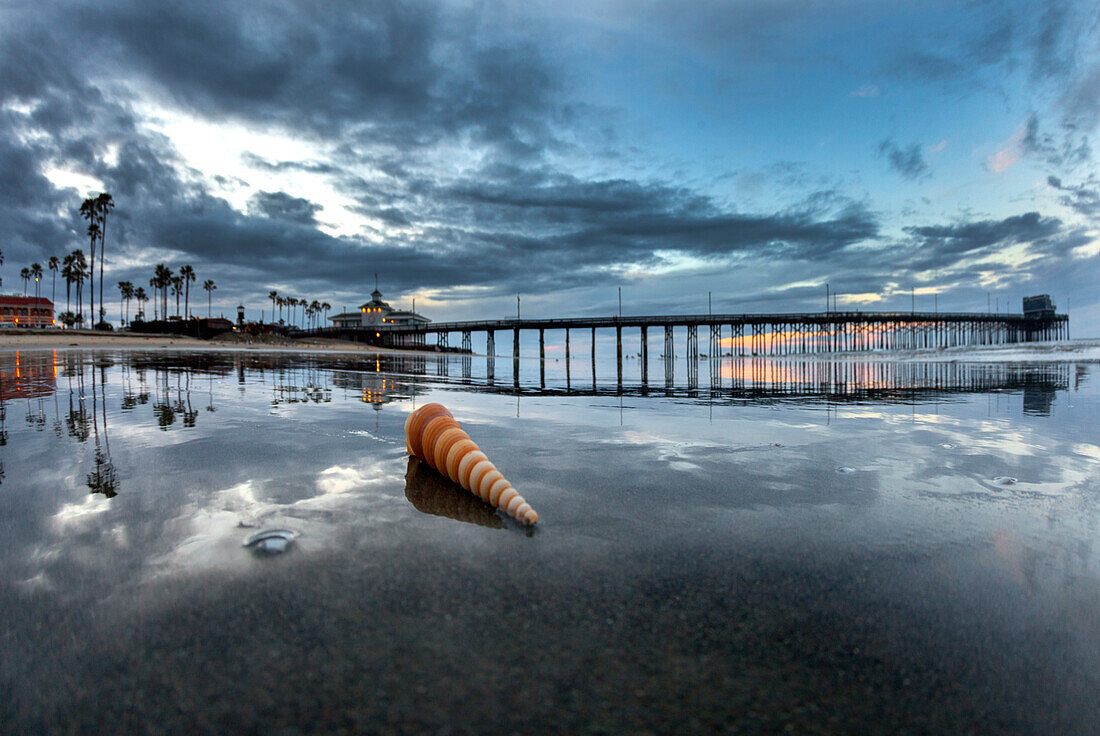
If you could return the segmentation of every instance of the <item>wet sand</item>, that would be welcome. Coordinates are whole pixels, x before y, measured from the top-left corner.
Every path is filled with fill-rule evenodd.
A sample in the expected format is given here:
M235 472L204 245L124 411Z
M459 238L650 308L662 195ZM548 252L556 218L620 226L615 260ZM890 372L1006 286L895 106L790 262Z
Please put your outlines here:
M909 733L1093 734L1100 715L1097 675L1100 649L1098 396L1090 365L975 371L973 384L958 377L868 399L888 374L871 368L851 372L865 384L824 390L828 404L768 392L731 394L725 389L610 396L542 392L533 368L520 386L462 377L462 363L323 355L191 352L173 349L22 355L6 352L6 442L0 448L0 733L317 734ZM406 412L428 401L447 403L540 512L540 526L526 531L408 461L403 444ZM285 555L259 556L241 546L258 529L290 529L301 534Z
M121 332L95 332L88 330L9 330L0 330L0 351L22 349L91 349L108 348L161 349L166 348L199 351L229 351L240 350L274 352L341 352L375 354L423 354L423 352L401 350L336 339L297 339L262 337L250 338L230 333L211 340L203 340L184 336L161 334L145 334Z

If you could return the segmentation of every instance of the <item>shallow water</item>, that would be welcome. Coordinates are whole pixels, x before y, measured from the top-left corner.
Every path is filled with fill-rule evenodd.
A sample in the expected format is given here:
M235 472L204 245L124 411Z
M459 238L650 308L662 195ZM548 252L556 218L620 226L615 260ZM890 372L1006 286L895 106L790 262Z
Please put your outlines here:
M1093 364L923 364L789 360L652 363L644 385L638 362L592 368L586 357L564 364L461 357L375 359L252 354L23 351L0 354L0 731L15 733L340 733L911 732L1093 733L1100 710L1100 553L1096 547L1100 490L1100 404ZM541 516L539 528L527 531L405 457L402 427L408 411L431 400L445 403ZM259 532L278 528L296 534L279 553L260 554L242 545Z

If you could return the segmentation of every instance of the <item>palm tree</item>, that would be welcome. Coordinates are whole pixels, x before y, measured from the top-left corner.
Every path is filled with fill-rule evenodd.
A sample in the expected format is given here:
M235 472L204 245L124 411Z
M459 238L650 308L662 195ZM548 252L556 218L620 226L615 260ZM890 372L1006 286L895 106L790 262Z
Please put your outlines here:
M139 311L137 315L140 319L144 320L145 316L144 309L141 305L149 300L149 298L143 288L144 287L137 287L134 292L134 299L139 302Z
M40 288L39 283L43 273L42 267L38 262L31 264L30 273L35 282L35 298L37 299L40 295Z
M66 275L67 282L71 284L75 283L76 287L78 303L78 314L76 321L83 322L82 303L82 286L85 279L86 271L88 263L82 250L78 249L66 257L68 273Z
M30 278L30 270L25 267L20 270L20 276L24 282L24 297L26 297L27 284Z
M275 323L275 317L276 301L278 297L277 291L273 290L268 293L268 298L271 299L273 305L272 312L272 322Z
M77 280L78 307L78 322L83 322L82 304L83 284L89 279L90 273L90 266L82 251L78 249L75 253L76 255L75 261Z
M184 277L178 275L170 278L171 290L176 299L176 307L175 314L178 318L180 316L179 303L179 298L183 291Z
M326 302L321 302L321 308L325 315L325 321L327 321L327 312L331 309L331 305Z
M180 276L184 279L185 297L185 302L184 300L186 318L190 319L189 306L189 287L190 283L196 281L194 270L191 265L185 265L180 267Z
M81 217L89 222L87 231L90 239L90 259L92 271L94 274L95 250L101 229L99 225L97 208L95 199L91 198L87 198L82 201L79 210ZM94 317L94 288L91 297L91 301Z
M159 264L155 267L154 280L150 280L150 285L156 289L160 289L162 294L161 314L164 319L167 319L167 291L172 279L172 271L164 264Z
M0 252L0 265L2 265L4 261L3 255L3 251L1 249ZM0 279L0 285L2 285L2 279Z
M205 290L208 292L208 319L211 315L211 304L212 292L217 288L213 280L208 279L204 281L203 288Z
M128 301L134 297L134 288L132 283L128 281L119 281L118 286L120 293L120 318L125 325L128 321ZM125 309L126 314L123 317L122 310Z
M103 272L105 257L105 245L106 223L108 214L114 207L114 203L110 194L103 192L98 195L95 201L95 207L100 223L100 294L101 314L103 311ZM94 267L92 273L94 282Z
M158 313L159 305L159 281L155 276L154 278L150 278L149 283L153 293L152 301L154 302L154 321L159 319Z
M46 267L54 272L54 280L52 297L50 300L56 303L57 299L57 271L61 264L57 259L57 255L51 255L50 260L46 261Z
M70 301L71 287L75 279L75 252L65 256L62 262L61 274L66 284L66 312L70 311Z
M321 309L321 305L318 300L314 300L309 307L311 312L314 317L320 313Z

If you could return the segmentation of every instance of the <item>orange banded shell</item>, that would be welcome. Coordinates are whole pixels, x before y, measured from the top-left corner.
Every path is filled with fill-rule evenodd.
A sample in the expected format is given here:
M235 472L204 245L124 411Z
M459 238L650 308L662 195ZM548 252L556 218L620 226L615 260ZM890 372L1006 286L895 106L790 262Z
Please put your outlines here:
M499 508L526 525L536 524L539 516L520 495L461 427L447 408L434 402L421 407L410 414L405 423L407 451L427 463L439 473L449 478L483 500Z
M437 403L428 403L410 414L405 423L406 437L406 444L410 454L422 457L421 450L421 437L426 423L436 416L445 416L453 418L450 411L442 405Z

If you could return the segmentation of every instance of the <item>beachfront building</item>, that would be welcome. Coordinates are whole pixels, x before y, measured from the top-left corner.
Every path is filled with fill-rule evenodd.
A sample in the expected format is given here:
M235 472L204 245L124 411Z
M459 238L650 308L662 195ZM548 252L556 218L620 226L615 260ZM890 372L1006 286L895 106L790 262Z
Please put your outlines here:
M412 311L399 310L395 309L382 299L382 294L377 288L371 294L372 300L359 307L357 311L338 314L329 318L334 327L372 327L384 329L388 326L404 326L430 323L429 319Z
M29 297L9 295L0 295L0 327L48 327L55 326L56 322L53 312L54 305L49 299L37 297Z

